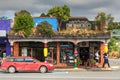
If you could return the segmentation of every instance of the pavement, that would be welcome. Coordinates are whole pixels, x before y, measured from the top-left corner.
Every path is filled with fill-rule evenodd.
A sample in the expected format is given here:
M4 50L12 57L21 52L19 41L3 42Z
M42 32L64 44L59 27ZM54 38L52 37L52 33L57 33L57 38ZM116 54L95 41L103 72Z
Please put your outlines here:
M120 70L120 65L118 66L111 66L111 68L102 68L94 67L90 68L92 67L82 68L84 67L80 68L55 68L55 71L107 71Z
M110 67L111 68L106 68L94 67L90 68L92 67L88 67L86 68L82 66L79 67L81 68L55 68L55 71L107 71L120 70L120 57L119 59L111 58L109 59Z

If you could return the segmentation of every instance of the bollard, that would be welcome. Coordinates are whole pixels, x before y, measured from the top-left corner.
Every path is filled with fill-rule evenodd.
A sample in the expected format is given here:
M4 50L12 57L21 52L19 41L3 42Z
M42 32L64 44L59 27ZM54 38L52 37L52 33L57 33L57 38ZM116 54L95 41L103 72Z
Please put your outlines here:
M78 68L77 59L75 57L74 62L74 68Z

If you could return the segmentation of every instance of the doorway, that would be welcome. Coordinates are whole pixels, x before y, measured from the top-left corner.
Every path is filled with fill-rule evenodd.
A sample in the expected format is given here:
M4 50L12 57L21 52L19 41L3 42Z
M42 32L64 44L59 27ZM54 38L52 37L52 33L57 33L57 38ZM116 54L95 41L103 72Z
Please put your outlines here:
M83 61L81 62L86 62L89 58L89 47L80 47L79 50L79 58Z

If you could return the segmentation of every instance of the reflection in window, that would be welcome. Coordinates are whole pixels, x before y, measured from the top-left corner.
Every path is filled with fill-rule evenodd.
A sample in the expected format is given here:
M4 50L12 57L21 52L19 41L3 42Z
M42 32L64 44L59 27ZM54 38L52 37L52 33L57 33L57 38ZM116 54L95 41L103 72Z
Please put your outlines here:
M15 62L24 62L24 58L15 58Z
M14 58L9 58L5 61L9 62L13 62L14 60Z
M31 58L25 58L25 62L33 62L33 59Z

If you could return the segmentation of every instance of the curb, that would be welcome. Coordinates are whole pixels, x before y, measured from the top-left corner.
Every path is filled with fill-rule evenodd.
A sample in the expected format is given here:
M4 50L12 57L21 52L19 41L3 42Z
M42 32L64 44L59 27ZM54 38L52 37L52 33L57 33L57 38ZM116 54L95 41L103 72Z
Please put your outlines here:
M66 69L56 69L53 71L86 71L86 69L78 68L70 68Z
M97 67L91 68L68 68L67 69L65 68L58 69L60 68L57 69L57 68L53 71L111 71L120 69L120 66L111 66L111 68L95 68Z

